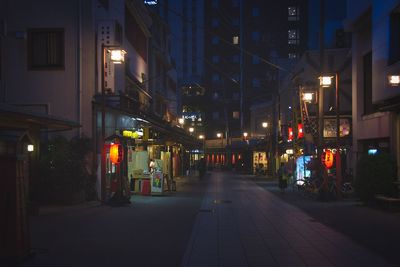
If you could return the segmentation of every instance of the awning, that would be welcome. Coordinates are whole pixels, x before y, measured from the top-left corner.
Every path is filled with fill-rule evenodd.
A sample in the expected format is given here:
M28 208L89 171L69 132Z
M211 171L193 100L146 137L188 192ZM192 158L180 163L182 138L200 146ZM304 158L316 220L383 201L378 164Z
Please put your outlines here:
M80 127L82 126L79 123L59 117L46 114L36 113L28 110L21 107L13 106L8 104L0 103L0 128L7 129L14 129L27 128L32 125L35 125L42 129L57 130L63 131L64 130L69 130Z

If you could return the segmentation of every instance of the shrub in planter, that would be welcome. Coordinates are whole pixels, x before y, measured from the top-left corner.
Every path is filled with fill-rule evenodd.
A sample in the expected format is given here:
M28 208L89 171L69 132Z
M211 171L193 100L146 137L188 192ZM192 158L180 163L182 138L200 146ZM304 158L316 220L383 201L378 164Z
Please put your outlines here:
M39 179L36 185L36 196L41 202L72 203L76 203L84 200L84 192L87 180L89 176L85 170L84 165L84 160L85 154L90 148L90 141L87 139L73 139L70 141L63 137L59 136L48 142L42 150L42 153L39 162Z
M373 200L375 194L383 194L388 196L392 196L396 193L396 189L393 183L396 179L395 164L391 158L389 154L381 153L383 154L371 155L363 155L357 163L357 173L355 183L355 188L356 192L360 199L366 202Z

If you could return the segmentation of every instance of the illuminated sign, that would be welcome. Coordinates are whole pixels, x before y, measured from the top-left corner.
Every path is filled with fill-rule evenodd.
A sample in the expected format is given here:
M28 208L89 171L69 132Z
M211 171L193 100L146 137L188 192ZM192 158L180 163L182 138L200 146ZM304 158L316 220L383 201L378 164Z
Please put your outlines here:
M159 1L155 0L144 0L144 4L149 5L157 5L157 2Z

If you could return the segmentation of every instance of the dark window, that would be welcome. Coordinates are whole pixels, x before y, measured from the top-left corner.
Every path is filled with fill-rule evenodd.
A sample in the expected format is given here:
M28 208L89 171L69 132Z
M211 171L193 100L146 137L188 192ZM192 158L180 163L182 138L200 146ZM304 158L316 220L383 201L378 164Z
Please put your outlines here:
M256 17L260 15L260 9L257 7L253 7L252 10L252 16L255 17Z
M34 69L41 70L39 69L50 70L57 70L64 69L64 29L28 29L28 65L29 69Z
M389 54L389 64L392 64L400 60L400 15L399 8L396 8L398 9L391 13L390 18L390 29Z
M363 58L364 86L364 114L370 114L375 112L375 108L372 102L372 52L368 52Z
M132 14L130 12L128 8L126 8L125 11L125 34L127 39L135 49L142 58L143 60L147 62L147 38Z

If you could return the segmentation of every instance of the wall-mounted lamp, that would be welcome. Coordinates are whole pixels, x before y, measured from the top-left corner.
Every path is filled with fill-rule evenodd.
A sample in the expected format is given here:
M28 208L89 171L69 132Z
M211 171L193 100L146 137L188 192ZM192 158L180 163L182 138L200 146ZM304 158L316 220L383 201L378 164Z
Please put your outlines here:
M294 153L293 149L286 149L286 154L291 155L295 154Z
M199 138L200 139L204 139L204 135L199 135L198 139Z
M267 128L268 126L268 122L262 122L262 126L263 128Z
M248 133L246 132L244 132L243 135L246 139L248 135Z
M111 54L110 57L111 61L115 64L120 64L124 62L124 57L126 53L126 51L121 49L110 49L108 50Z
M315 94L311 92L303 92L302 95L302 100L305 102L314 102L314 96Z
M32 144L28 144L27 147L27 151L29 152L33 152L34 150L34 145Z
M194 132L194 128L192 127L191 127L188 129L190 133L193 133Z
M333 82L333 77L335 76L323 76L319 77L320 82L320 86L325 87L329 87L331 86Z
M400 82L400 75L389 75L388 77L388 81L390 86L399 86Z
M217 133L217 138L221 138L222 136L222 134L221 133Z

